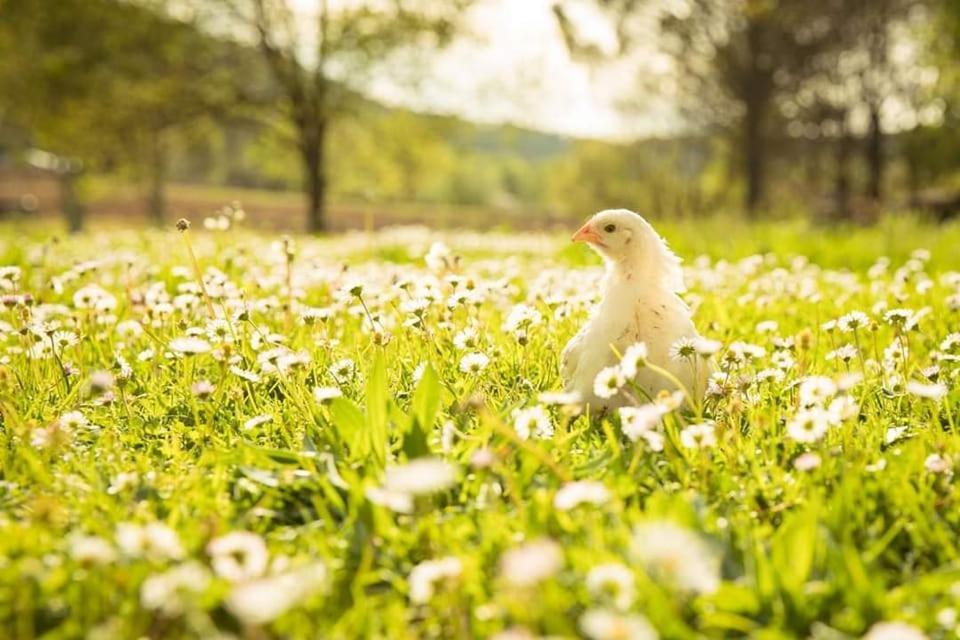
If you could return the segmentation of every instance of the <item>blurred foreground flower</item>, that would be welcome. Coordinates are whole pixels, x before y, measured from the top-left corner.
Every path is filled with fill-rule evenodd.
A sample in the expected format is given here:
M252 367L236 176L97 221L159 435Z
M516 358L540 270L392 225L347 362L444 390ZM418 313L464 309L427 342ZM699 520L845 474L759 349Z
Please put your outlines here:
M563 555L560 546L554 541L547 539L539 539L524 544L506 552L501 559L500 570L502 577L510 584L522 587L531 586L552 576L559 571L563 564Z
M698 593L710 593L716 590L720 583L719 571L720 565L720 558L703 538L697 534L675 524L667 522L651 522L637 527L634 532L632 549L634 554L643 564L654 579L664 578L682 590Z
M326 577L325 567L318 562L285 573L236 584L225 601L227 609L247 625L261 625L270 622L315 593L322 585Z
M207 551L211 558L211 565L218 576L232 582L236 582L261 576L267 567L269 557L266 546L262 538L254 533L243 531L234 531L212 540L207 546Z
M409 594L412 602L420 604L428 602L434 595L436 583L441 580L455 578L461 574L462 568L460 560L454 557L447 557L437 560L430 560L422 562L414 567L409 576Z
M593 609L585 612L580 618L579 625L585 636L594 640L656 640L659 636L646 618L637 614L622 614L602 609Z
M927 636L923 632L909 624L901 622L881 622L873 625L868 631L862 640L927 640Z

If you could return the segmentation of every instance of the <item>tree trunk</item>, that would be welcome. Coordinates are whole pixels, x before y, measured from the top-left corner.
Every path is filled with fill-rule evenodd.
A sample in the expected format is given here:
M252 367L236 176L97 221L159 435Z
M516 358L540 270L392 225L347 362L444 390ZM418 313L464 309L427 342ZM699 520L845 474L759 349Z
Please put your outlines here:
M166 150L163 143L161 132L153 131L150 135L149 197L148 202L148 211L151 223L158 227L162 227L165 219L166 205L165 190L167 161Z
M744 173L746 179L745 208L751 217L755 217L765 198L765 169L764 165L766 152L763 130L763 113L762 100L748 100L744 125L744 145L743 149Z
M74 234L82 231L84 224L84 209L77 194L77 182L82 175L80 171L73 169L66 169L60 175L61 207L67 223L69 233Z
M851 218L850 205L850 186L849 163L851 140L846 126L842 124L842 130L836 144L835 205L834 218L839 219L847 219Z
M326 124L316 124L312 126L303 127L301 131L301 151L304 174L304 188L307 199L307 230L312 233L319 233L326 230L326 208L327 174L325 147L326 137Z
M870 104L870 124L866 149L867 155L868 175L867 196L875 202L880 203L882 196L882 184L884 168L883 133L881 126L879 104Z

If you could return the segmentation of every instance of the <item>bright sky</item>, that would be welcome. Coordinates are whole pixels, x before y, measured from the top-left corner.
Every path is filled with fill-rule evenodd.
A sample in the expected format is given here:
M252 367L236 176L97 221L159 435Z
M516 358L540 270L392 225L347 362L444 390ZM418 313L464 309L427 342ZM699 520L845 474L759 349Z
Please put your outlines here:
M367 91L385 102L433 112L450 113L480 122L506 122L575 136L615 139L665 132L676 127L675 113L665 101L655 99L639 100L643 106L628 112L618 108L617 101L625 97L637 98L633 80L637 66L624 63L599 67L572 60L551 10L552 0L480 0L469 12L467 23L474 36L460 41L435 56L431 69L414 89L405 79L377 77ZM603 46L613 47L613 38L604 22L588 15L576 16L581 29L587 28L590 39ZM307 12L315 0L293 0L292 4Z

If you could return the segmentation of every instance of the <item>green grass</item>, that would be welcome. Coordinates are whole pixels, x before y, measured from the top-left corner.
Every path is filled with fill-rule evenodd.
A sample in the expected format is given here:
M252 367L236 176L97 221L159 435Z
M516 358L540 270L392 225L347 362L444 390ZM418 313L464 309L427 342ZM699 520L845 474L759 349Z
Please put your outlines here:
M0 316L0 638L214 638L489 637L508 629L536 636L666 638L859 638L877 623L903 620L933 638L956 637L950 611L960 606L960 435L959 346L943 342L960 328L960 228L889 219L872 228L822 228L791 221L759 224L718 219L654 223L687 262L688 297L702 333L724 345L715 358L724 375L705 405L717 438L714 446L688 449L681 434L696 418L674 410L658 425L663 451L624 436L618 415L589 419L557 406L544 406L554 433L523 440L514 426L513 409L539 406L539 393L559 390L558 355L597 297L598 260L560 235L394 232L294 240L288 251L278 238L248 233L106 231L57 240L41 225L5 227L0 239L0 281L5 297ZM794 421L809 377L861 381L831 394L856 409L834 418L821 439L799 442ZM503 323L518 303L540 313L521 341ZM445 241L460 261L431 270L422 259L435 240ZM868 324L851 332L823 327L852 311L865 312ZM195 355L178 354L179 339L196 333L211 349ZM479 373L462 373L461 360L472 351L486 354L490 363ZM915 327L896 326L885 312L900 307L920 313ZM922 397L908 381L930 385L933 375L947 392L941 400ZM476 344L460 349L453 338L466 327L476 328ZM186 239L191 238L210 303L197 283ZM434 465L402 478L410 461L427 457ZM595 588L603 570L619 578L620 588ZM563 508L577 486L593 501ZM338 388L344 397L318 401L314 389ZM466 291L481 292L476 304L457 302ZM847 363L834 352L844 344L855 350ZM353 371L330 371L343 358L353 361ZM871 268L883 254L891 259L887 269ZM763 347L754 357L740 343Z

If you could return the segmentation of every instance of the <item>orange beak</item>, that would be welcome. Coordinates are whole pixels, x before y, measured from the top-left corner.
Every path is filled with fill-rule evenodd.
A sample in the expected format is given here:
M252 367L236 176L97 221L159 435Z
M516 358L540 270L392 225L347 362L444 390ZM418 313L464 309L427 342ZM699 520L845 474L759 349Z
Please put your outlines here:
M600 235L595 231L590 222L586 222L570 239L574 242L583 242L597 244L602 244Z

